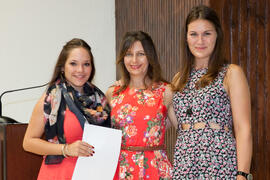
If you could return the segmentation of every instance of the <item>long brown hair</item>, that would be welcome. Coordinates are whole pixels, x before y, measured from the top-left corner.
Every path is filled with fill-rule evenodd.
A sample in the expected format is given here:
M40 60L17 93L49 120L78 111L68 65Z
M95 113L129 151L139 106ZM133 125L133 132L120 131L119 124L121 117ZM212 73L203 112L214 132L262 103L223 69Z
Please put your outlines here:
M185 86L187 82L195 60L194 56L191 52L189 48L187 43L187 39L188 25L192 22L196 20L201 19L206 20L212 23L215 28L217 35L216 43L213 51L210 57L208 65L208 70L206 74L197 82L196 87L198 88L202 88L210 84L217 76L219 72L223 65L227 63L226 59L224 58L222 46L223 46L223 33L220 22L218 16L214 10L208 7L203 5L198 5L200 6L193 7L187 16L184 28L182 46L182 57L179 72L175 76L172 82L172 89L175 91L182 91Z
M118 93L126 89L129 84L130 80L130 75L125 66L124 61L124 56L125 58L127 52L132 46L136 41L140 41L142 45L147 58L149 64L147 72L147 75L153 83L156 82L161 82L159 81L167 82L162 76L160 63L159 63L158 59L158 55L157 55L155 46L151 37L146 33L142 31L135 31L131 32L127 32L124 36L120 47L120 51L116 62L120 69L121 73L121 79L123 80L123 84L119 89L117 92Z
M60 77L62 72L61 72L63 67L64 67L70 53L73 49L78 48L84 48L89 53L91 64L91 68L92 68L90 76L88 80L88 82L92 83L90 82L93 80L95 73L94 58L91 51L91 47L83 40L82 39L74 38L66 43L63 47L58 57L54 70L53 75L49 83L49 86L53 85Z

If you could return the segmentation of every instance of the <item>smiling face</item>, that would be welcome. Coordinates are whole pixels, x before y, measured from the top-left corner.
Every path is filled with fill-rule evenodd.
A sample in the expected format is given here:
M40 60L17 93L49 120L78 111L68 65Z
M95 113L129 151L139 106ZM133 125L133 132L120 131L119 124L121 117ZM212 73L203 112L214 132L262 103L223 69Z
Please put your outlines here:
M215 47L217 37L217 33L212 23L207 20L202 19L198 19L198 20L193 21L188 25L187 38L188 47L195 58L195 61L206 61L208 62L211 55L212 54Z
M79 47L72 50L70 52L67 59L63 69L65 77L68 83L75 89L80 92L82 92L83 89L83 85L87 82L90 76L92 68L91 65L91 58L87 50L83 48Z
M149 63L146 56L144 49L140 41L136 41L131 47L132 48L129 48L124 57L124 63L126 68L130 75L130 77L145 77L147 73L148 69Z

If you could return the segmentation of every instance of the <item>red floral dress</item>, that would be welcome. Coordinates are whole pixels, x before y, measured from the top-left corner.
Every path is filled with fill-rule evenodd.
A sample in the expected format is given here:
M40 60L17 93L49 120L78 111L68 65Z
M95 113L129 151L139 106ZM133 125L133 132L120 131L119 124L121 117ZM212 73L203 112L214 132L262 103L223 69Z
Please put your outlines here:
M147 146L158 146L164 144L165 130L165 121L167 114L167 108L163 103L163 99L166 83L160 83L147 90L130 89L129 87L125 90L118 94L114 93L113 97L111 102L112 108L111 115L112 125L114 128L121 129L123 134L122 137L122 146L138 146L142 147ZM172 167L167 157L165 150L143 151L135 151L121 150L118 166L114 179L128 180L147 179L151 180L162 179L171 179L172 171ZM120 87L116 87L114 92L119 88Z

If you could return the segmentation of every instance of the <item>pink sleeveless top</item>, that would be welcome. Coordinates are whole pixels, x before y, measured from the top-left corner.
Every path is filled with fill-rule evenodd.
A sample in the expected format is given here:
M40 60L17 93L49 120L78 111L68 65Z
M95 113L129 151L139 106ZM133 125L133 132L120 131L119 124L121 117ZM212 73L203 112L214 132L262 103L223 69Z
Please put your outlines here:
M77 157L70 157L68 158L64 158L62 162L60 164L50 165L46 165L45 162L45 157L42 163L38 177L38 180L70 180L72 177L75 166L76 165ZM64 132L66 140L68 144L72 143L78 140L82 140L83 131L77 118L71 111L67 109L65 113L64 126Z

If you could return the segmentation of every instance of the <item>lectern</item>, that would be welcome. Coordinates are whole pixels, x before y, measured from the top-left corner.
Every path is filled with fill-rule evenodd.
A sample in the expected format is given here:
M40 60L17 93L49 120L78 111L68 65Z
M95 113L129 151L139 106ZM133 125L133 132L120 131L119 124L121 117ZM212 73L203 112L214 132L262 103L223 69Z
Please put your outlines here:
M0 180L36 180L37 178L38 172L41 165L42 160L42 156L37 155L24 151L22 145L23 140L24 136L27 126L27 124L15 123L16 124L1 123L0 126Z

